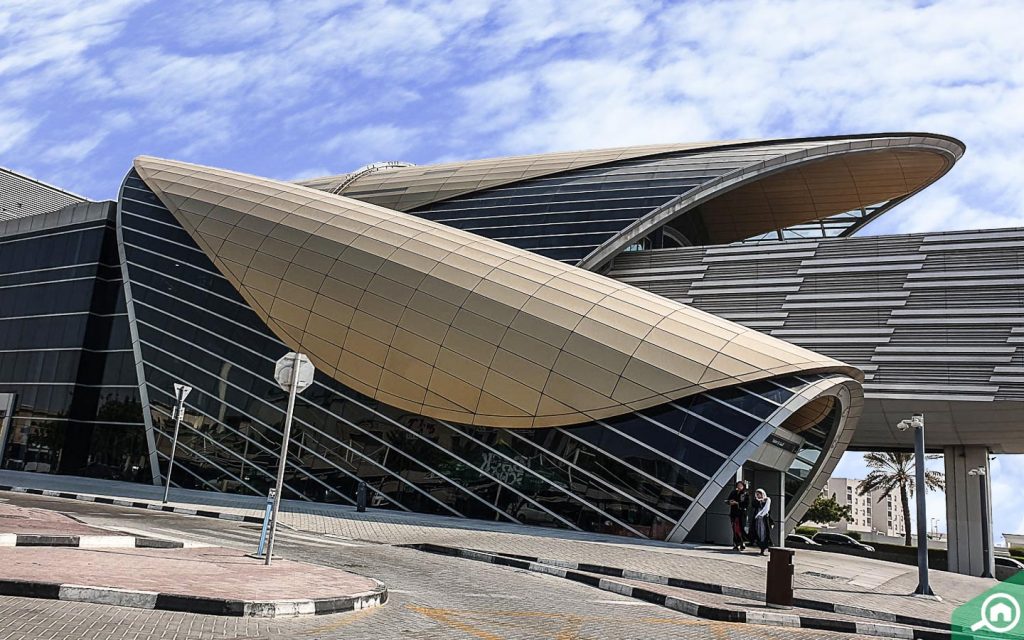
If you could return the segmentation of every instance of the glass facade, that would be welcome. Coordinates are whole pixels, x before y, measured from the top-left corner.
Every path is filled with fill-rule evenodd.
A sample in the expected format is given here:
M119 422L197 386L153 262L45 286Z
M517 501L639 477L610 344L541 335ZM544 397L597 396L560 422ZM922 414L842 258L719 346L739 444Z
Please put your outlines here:
M818 472L840 419L841 409L839 403L834 402L831 410L822 421L800 432L803 442L796 454L795 458L785 473L785 487L787 504L792 502L807 484L808 480Z
M10 415L0 444L0 465L6 469L69 474L124 480L150 480L146 446L118 258L112 205L108 217L46 231L0 236L0 397L8 397Z
M510 185L478 191L412 210L413 214L541 254L548 257L574 264L630 224L665 203L734 168L728 164L703 163L695 168L691 153L682 152L614 163L521 181ZM644 249L677 245L659 235L647 240ZM358 191L347 195L358 198Z
M352 504L358 480L366 480L374 506L663 539L741 446L758 437L767 418L810 381L790 377L708 392L635 413L574 427L515 430L472 427L406 413L370 399L319 373L311 387L298 397L284 497ZM128 278L159 467L164 471L170 449L172 386L177 380L192 385L177 451L175 480L180 486L263 494L272 483L287 398L271 377L275 361L287 351L134 172L125 180L120 201L119 222Z

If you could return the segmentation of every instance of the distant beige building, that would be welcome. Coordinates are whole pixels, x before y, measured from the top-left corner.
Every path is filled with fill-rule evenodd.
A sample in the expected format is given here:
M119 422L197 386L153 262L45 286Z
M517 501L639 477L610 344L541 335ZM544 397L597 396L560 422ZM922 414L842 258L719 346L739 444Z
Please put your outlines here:
M905 535L906 526L898 493L894 492L886 497L882 497L882 491L876 491L864 496L858 495L858 488L862 480L832 477L822 491L823 495L834 496L841 506L851 506L852 520L844 520L826 525L841 532L852 531L863 533L875 532L882 535L897 537ZM818 523L808 522L808 526L826 526Z

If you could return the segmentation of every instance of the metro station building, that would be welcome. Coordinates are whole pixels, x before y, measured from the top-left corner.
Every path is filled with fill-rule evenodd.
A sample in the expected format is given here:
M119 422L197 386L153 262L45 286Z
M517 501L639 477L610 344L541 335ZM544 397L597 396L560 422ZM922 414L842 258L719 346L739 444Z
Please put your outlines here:
M307 353L318 369L314 385L299 397L284 497L352 504L358 481L365 481L376 507L679 541L727 541L723 494L740 474L775 497L776 520L791 527L822 488L845 450L908 449L912 441L894 425L912 413L926 413L929 450L946 453L951 568L981 572L979 490L967 469L987 464L988 453L1024 453L1020 427L1024 397L1024 230L866 236L858 231L949 172L965 150L959 141L935 134L903 134L663 145L491 159L427 166L390 162L296 184L164 159L136 157L113 202L94 202L0 169L0 468L161 483L170 451L174 382L192 385L176 457L176 485L261 495L273 484L286 398L272 378L274 362L289 349Z

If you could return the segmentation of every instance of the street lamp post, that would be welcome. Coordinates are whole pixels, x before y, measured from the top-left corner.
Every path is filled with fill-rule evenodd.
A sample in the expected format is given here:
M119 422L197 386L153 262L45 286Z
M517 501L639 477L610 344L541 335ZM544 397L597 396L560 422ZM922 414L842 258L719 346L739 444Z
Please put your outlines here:
M176 404L174 414L175 423L166 479L165 488L163 499L164 504L168 503L169 491L174 464L174 460L179 434L180 427L183 417L185 399L192 389L192 387L178 383L174 383L174 388L176 400Z
M989 531L989 524L987 500L986 471L984 465L968 471L969 476L977 476L979 480L982 538L982 546L983 560L982 564L983 570L981 577L986 578L993 578L990 564L991 554L990 547L991 535Z
M897 428L901 431L905 431L913 427L915 435L915 461L917 521L919 583L914 593L916 595L934 597L934 593L929 585L928 564L927 529L927 518L925 498L926 485L925 480L925 467L924 418L923 414L914 414L911 419L906 419L899 422Z

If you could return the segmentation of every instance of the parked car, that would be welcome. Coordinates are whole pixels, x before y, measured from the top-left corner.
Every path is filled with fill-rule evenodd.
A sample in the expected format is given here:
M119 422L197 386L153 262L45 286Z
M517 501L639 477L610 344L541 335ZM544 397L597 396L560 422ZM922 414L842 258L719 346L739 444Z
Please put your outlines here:
M812 547L820 547L822 545L808 537L800 534L790 534L786 536L786 543Z
M995 556L995 565L998 567L1004 567L1017 570L1024 570L1024 562L1011 557Z
M813 541L823 546L837 546L862 550L862 551L875 552L874 547L864 544L845 534L819 532L813 536Z

